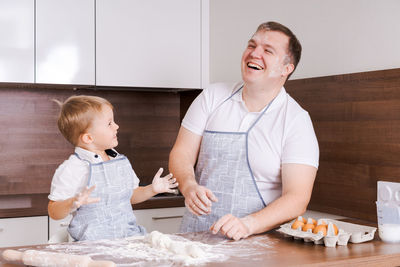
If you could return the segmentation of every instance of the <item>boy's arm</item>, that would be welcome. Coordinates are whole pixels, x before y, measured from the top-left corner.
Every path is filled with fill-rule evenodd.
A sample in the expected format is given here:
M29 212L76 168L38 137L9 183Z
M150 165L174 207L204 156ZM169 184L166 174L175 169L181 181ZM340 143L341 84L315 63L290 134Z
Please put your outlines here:
M68 216L72 212L79 208L80 206L93 203L99 202L101 198L91 198L90 195L95 188L95 186L89 187L84 188L81 193L74 197L59 201L54 201L50 200L48 206L48 212L50 217L55 220L59 220L64 218Z
M131 203L134 204L139 203L145 201L159 193L163 193L165 192L172 193L176 193L176 189L174 190L178 185L175 178L171 177L174 175L170 174L163 177L160 177L163 171L163 168L160 168L156 174L153 179L152 184L145 186L140 186L134 189L133 194L131 198Z
M154 192L152 188L152 184L145 186L140 186L135 189L134 188L133 194L131 198L131 203L134 204L143 202L157 194L157 193Z
M60 220L68 216L71 212L73 208L73 204L75 200L75 197L60 201L54 201L50 200L48 204L48 213L51 218L55 220Z

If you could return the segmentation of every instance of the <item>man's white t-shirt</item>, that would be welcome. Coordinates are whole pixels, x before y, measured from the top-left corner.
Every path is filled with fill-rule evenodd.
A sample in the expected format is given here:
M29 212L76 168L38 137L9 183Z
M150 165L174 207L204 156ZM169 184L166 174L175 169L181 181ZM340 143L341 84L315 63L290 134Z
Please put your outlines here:
M249 162L258 187L265 203L270 203L282 195L281 171L282 164L291 163L310 165L318 169L319 152L318 143L309 114L288 94L283 87L262 117L249 133L248 148ZM182 122L182 127L202 137L204 130L230 132L246 132L262 112L249 112L242 98L242 89L228 100L223 102L241 87L243 83L232 84L224 83L211 84L193 101Z
M86 160L93 164L103 162L102 158L94 153L90 151L77 147L75 148L75 153L79 155L80 159L73 154L58 167L54 175L52 180L50 194L48 197L50 200L57 201L65 200L69 198L73 197L80 193L87 185L89 176L90 168L88 162L83 160ZM139 183L138 178L135 173L133 178L134 184L134 189L138 187ZM115 158L110 157L110 159L116 159L123 155L118 154Z

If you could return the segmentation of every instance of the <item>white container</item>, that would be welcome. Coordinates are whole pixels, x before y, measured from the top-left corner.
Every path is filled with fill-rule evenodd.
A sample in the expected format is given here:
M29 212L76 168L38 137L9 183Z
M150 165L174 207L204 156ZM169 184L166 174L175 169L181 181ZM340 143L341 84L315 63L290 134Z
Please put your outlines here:
M380 237L382 241L387 242L393 243L400 242L400 224L381 224L383 225L378 225L378 229L379 237Z
M390 243L400 242L400 183L378 181L377 200L376 204L377 206L378 228L379 236L383 242L392 242Z

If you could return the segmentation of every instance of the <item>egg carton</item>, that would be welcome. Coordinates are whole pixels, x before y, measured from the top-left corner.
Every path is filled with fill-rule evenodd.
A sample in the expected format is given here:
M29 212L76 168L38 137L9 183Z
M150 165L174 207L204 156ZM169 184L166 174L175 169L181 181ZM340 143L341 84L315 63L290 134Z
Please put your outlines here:
M327 247L334 247L337 245L335 244L345 246L348 242L355 243L360 243L372 240L377 229L376 227L373 227L349 223L331 219L322 218L317 221L322 220L326 222L330 228L334 228L329 226L330 224L334 224L339 228L337 236L328 230L328 234L325 236L320 232L316 234L312 233L310 230L306 232L299 229L291 229L292 224L295 220L291 222L281 225L277 231L282 233L288 237L292 237L295 239L302 239L306 242L314 242L314 244L323 244Z

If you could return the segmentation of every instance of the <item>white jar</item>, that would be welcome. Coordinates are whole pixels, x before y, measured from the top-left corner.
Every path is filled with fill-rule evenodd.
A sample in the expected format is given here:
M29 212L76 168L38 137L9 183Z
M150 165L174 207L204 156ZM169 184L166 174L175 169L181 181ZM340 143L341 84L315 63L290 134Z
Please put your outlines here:
M400 224L380 224L382 225L378 225L378 227L379 237L380 237L382 241L387 242L395 243L396 242L400 242Z

